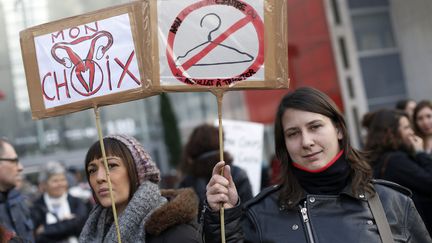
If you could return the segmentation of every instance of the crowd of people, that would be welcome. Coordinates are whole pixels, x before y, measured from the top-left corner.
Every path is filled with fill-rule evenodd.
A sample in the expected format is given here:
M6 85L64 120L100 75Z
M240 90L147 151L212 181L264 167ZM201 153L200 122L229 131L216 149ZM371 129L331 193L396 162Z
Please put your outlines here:
M362 150L352 148L345 118L330 98L316 89L304 87L289 92L280 102L274 123L275 155L271 160L272 173L270 185L253 198L250 182L245 171L237 166L231 154L224 150L224 162L219 159L219 128L205 123L195 127L185 145L179 163L180 178L175 189L160 189L160 171L143 145L133 137L124 135L109 135L103 138L104 149L98 140L91 145L83 159L85 179L79 186L71 187L67 169L60 162L47 162L38 176L38 196L25 197L21 185L23 167L13 146L9 141L0 138L0 242L117 242L119 236L123 242L207 242L222 242L221 235L220 208L225 207L225 238L228 243L247 242L402 242L420 243L431 242L432 222L432 103L428 101L403 100L397 103L394 109L381 109L367 113L361 121L366 133ZM106 165L101 151L106 153Z

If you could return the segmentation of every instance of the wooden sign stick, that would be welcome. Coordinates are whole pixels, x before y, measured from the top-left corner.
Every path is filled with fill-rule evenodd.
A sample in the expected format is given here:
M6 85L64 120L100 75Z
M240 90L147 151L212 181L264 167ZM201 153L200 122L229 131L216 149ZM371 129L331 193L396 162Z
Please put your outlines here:
M96 123L99 139L102 155L105 168L107 181L108 183L109 190L112 206L113 215L117 233L118 243L121 243L121 238L118 221L117 212L116 210L114 198L112 190L112 186L110 178L110 174L104 145L102 131L100 123L100 115L99 110L97 106L94 106L94 110Z
M219 147L220 161L224 161L224 145L223 136L222 115L222 104L224 91L222 90L217 89L212 92L216 97L217 98L218 112L219 132ZM221 237L221 243L225 243L226 242L225 237L225 228L224 211L224 207L223 202L220 208L220 217ZM223 176L224 174L224 166L221 170L220 174Z

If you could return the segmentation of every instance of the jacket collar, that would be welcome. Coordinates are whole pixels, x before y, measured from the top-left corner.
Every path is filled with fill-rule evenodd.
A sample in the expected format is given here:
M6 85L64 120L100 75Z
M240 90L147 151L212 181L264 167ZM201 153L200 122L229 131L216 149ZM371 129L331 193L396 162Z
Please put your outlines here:
M339 194L340 195L344 195L358 200L367 201L367 200L370 196L369 194L365 192L361 192L355 195L352 189L352 182L350 179L348 183ZM301 201L305 200L309 194L307 194L304 190L303 192L302 199Z
M197 219L198 209L198 198L195 192L190 188L174 190L175 189L166 190L161 190L161 195L168 199L168 203L164 204L151 214L150 218L145 222L145 228L148 233L152 235L158 235L167 229L171 227L176 225L189 223Z

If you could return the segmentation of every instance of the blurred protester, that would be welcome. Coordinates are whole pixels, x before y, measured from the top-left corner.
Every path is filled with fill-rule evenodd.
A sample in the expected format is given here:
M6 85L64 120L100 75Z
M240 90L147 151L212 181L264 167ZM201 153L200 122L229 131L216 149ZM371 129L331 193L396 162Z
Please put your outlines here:
M19 160L16 152L12 145L4 139L0 139L0 224L3 225L8 232L12 232L13 235L25 242L34 242L33 233L33 224L30 215L29 209L24 198L15 187L21 178L21 174L23 167Z
M395 182L410 189L413 193L413 200L430 233L432 232L432 157L424 152L423 143L422 139L414 134L408 115L404 112L397 110L391 110L383 109L368 114L363 121L363 125L367 127L368 131L365 150L369 152L372 163L375 178L383 179Z
M185 175L178 187L192 187L198 195L200 200L199 207L199 215L201 215L206 194L206 186L212 175L212 170L219 158L219 128L208 124L202 124L194 129L189 138L189 139L184 148L181 164L182 173ZM232 155L225 151L224 154L224 159L227 164L231 165L233 178L236 184L238 192L242 202L245 202L252 198L252 188L246 172L242 169L232 164L233 160Z
M269 187L241 207L238 206L239 201L235 186L230 173L230 166L225 166L223 161L217 163L207 187L206 201L208 204L204 213L204 230L206 243L219 243L221 239L219 210L222 204L225 209L225 232L227 243L258 243L281 242L304 243L308 242L343 243L366 242L370 243L393 242L423 243L432 241L406 189L392 182L372 180L372 171L363 154L352 148L344 117L330 98L316 89L304 87L295 90L284 96L279 106L275 120L275 127L274 131L276 155L282 164L282 184ZM223 177L219 174L223 168Z
M12 242L14 234L13 233L13 232L8 231L4 226L0 225L0 243L5 243Z
M397 110L401 110L407 113L410 119L411 122L413 118L413 116L414 110L417 104L416 101L415 101L411 99L402 99L404 100L400 100L396 103L395 107Z
M167 242L188 243L201 242L201 237L198 232L198 226L196 222L198 202L197 197L192 189L172 190L159 190L160 173L156 165L140 143L135 138L125 135L106 136L103 140L106 153L115 207L118 217L119 231L123 242L139 243L143 242L152 243L163 243ZM86 174L97 203L90 214L79 239L81 243L92 242L117 242L117 236L112 209L112 205L106 172L99 140L90 147L85 159Z
M414 111L413 117L414 121L414 126L415 130L419 136L423 138L424 142L424 146L425 152L432 155L432 105L431 101L425 100L419 102Z
M78 237L85 222L88 214L88 209L84 203L78 198L72 196L67 193L68 187L65 168L60 163L52 161L47 163L44 169L39 175L39 180L40 186L43 190L43 195L35 201L31 211L31 215L35 226L35 236L36 242L45 243L53 242L70 243L78 242Z
M33 184L23 176L19 179L17 184L15 188L18 190L25 199L26 203L27 203L28 207L31 207L33 203L40 195L40 194L39 190L37 186Z
M85 172L76 168L73 167L68 169L68 171L74 178L73 182L75 182L74 186L69 186L69 194L73 196L81 199L86 205L89 211L92 209L95 204L94 198L93 198L89 183L85 180L87 179L83 177L82 173L84 173Z

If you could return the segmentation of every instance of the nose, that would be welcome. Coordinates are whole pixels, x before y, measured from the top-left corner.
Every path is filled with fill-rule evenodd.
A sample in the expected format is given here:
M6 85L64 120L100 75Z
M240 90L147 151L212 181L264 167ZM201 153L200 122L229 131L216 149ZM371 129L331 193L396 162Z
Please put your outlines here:
M304 149L308 149L314 145L314 142L312 136L307 132L302 132L302 146Z
M21 172L23 171L23 167L21 163L22 162L18 162L17 164L18 168L18 171Z
M95 173L96 173L96 179L97 183L102 183L106 181L106 173L104 168L102 167L100 167L100 169L99 167Z

